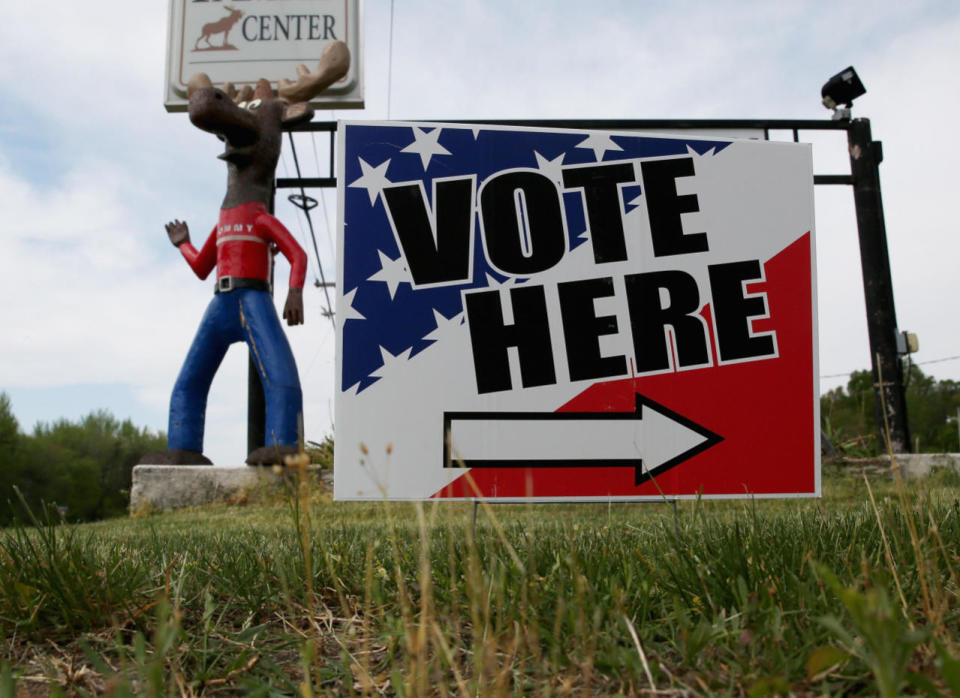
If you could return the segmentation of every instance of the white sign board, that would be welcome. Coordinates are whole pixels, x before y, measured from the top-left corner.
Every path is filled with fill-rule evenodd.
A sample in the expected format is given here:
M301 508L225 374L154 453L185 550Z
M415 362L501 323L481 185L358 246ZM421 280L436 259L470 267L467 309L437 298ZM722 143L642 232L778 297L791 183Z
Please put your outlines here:
M681 136L421 123L346 123L338 127L339 264L337 305L338 335L335 410L335 498L340 499L486 498L505 500L655 500L667 497L818 496L820 491L812 149L806 144L725 139L697 134Z
M185 111L187 104L186 90L190 76L200 72L207 73L216 87L230 81L237 86L254 83L264 77L276 86L280 79L296 80L296 66L301 63L314 70L327 43L334 40L345 41L351 53L351 66L346 76L312 101L315 106L329 108L363 108L363 96L361 0L170 0L166 80L164 104L168 111Z

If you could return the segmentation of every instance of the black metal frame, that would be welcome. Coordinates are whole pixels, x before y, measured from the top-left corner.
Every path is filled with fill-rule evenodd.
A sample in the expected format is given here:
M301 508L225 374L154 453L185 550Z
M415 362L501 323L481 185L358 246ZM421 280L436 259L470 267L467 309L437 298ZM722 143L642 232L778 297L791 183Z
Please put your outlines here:
M723 120L657 120L599 119L585 120L548 119L544 120L484 120L434 121L430 123L466 123L482 125L511 126L542 128L568 128L572 129L624 131L643 129L650 130L662 129L666 132L676 129L754 129L763 130L765 140L769 140L770 131L792 131L794 142L799 142L799 131L811 130L830 131L849 131L851 122L834 120L737 120L733 119ZM291 132L329 133L329 175L325 177L277 178L275 188L335 188L337 183L335 172L335 142L338 122L328 121L303 124L290 128ZM826 175L814 175L814 184L835 185L854 185L853 176L848 174L830 174Z
M433 123L466 123L483 125L620 131L641 130L661 130L666 133L677 130L706 129L755 129L763 131L765 140L770 140L770 131L792 131L794 142L799 142L799 131L844 131L847 135L851 166L850 174L814 174L814 185L847 185L853 187L858 229L875 395L875 415L881 444L889 438L889 447L896 453L908 453L911 447L907 419L902 362L897 351L897 328L879 178L879 163L883 160L881 143L872 139L869 119L802 120L780 119L568 119L508 120L483 120L433 121ZM296 132L329 133L329 168L327 177L277 178L275 188L333 188L337 186L335 171L335 144L338 121L304 123L289 130Z

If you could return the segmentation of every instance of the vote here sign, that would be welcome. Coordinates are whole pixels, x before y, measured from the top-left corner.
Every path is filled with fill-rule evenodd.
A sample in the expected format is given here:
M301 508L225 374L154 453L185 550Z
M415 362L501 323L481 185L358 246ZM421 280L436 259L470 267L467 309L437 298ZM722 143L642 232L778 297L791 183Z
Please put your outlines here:
M339 220L335 421L335 498L340 499L404 499L457 498L593 500L675 497L818 496L820 491L813 189L810 146L802 144L681 136L403 122L345 123L338 130Z

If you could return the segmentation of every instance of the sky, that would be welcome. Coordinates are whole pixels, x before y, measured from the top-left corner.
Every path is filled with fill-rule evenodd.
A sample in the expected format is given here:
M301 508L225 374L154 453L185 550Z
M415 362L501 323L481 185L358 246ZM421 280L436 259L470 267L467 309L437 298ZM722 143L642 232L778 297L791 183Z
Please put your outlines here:
M960 5L951 0L817 2L808 0L669 2L599 0L444 2L366 0L363 19L365 109L318 114L316 120L559 118L737 118L830 119L818 92L828 77L853 64L869 92L854 103L854 117L870 117L874 138L883 142L882 190L899 328L918 334L921 349L912 358L937 379L960 379L960 324L955 320L960 284L960 236L951 213L958 181L954 165L960 155L954 125L960 101L955 68L960 65ZM226 182L219 141L162 107L168 3L101 0L95 12L85 4L45 1L6 4L0 35L0 253L5 272L0 283L0 390L8 394L22 430L102 409L152 430L166 430L170 391L210 294L210 283L198 281L165 236L164 223L175 218L188 221L197 241L213 227ZM815 192L819 335L820 391L845 385L849 372L870 366L856 228L850 187L818 187ZM319 274L303 216L281 198L276 213L310 253L305 325L288 330L303 385L306 439L318 441L333 431L335 339L322 291L310 285ZM214 381L208 407L205 452L219 465L240 464L246 456L246 348L234 345ZM335 279L335 191L312 192L323 204L312 212L324 277ZM849 173L844 134L803 132L800 139L812 142L817 174ZM326 144L300 135L297 148L306 174L316 174ZM293 174L291 155L285 151L277 175Z

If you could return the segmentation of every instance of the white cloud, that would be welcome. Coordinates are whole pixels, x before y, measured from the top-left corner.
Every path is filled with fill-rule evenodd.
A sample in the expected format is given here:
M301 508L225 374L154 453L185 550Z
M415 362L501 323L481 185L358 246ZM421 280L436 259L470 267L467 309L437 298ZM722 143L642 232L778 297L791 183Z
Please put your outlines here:
M8 265L5 284L18 291L15 302L4 304L2 319L5 330L0 346L6 360L0 366L0 382L7 384L29 383L47 385L82 382L139 381L144 371L137 354L153 354L132 349L130 337L150 337L162 353L165 339L156 337L155 326L168 320L172 309L186 302L183 285L173 280L173 264L158 261L138 213L119 199L113 191L94 182L77 172L69 173L59 185L42 192L4 168L0 172L0 206L9 220L17 222L14 235L0 236L0 253ZM166 286L165 295L156 291Z
M956 89L956 66L960 64L960 19L953 19L900 36L872 57L875 70L868 85L872 95L871 112L874 138L883 141L884 160L881 171L886 221L900 326L919 333L921 346L918 361L960 354L960 334L950 316L960 297L960 283L956 271L960 243L953 208L956 197L956 163L960 157L953 120L960 109L960 94ZM960 362L928 367L936 374L960 379Z

